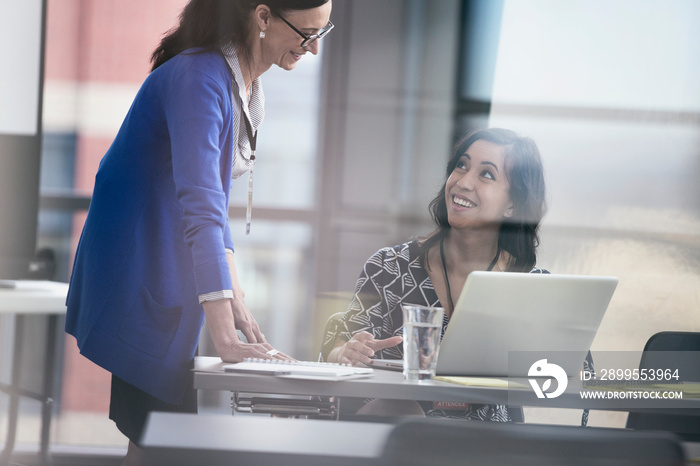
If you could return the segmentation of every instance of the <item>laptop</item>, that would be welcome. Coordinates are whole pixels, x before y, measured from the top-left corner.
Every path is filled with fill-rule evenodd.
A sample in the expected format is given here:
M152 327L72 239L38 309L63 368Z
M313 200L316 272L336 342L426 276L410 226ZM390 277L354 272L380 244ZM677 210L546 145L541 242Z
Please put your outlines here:
M476 271L469 275L454 310L440 346L436 375L449 376L527 377L531 366L541 358L562 367L569 377L578 376L619 280L615 277L551 274L538 274ZM402 370L402 360L373 360L369 367Z
M551 274L541 274L475 271L469 274L441 343L436 374L458 376L527 377L531 366L540 359L559 365L570 378L578 375L618 283L618 277Z

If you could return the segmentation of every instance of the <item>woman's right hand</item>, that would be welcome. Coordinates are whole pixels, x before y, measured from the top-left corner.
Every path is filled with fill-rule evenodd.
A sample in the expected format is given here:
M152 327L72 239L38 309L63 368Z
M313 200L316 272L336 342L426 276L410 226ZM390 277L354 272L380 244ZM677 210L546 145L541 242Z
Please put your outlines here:
M237 326L234 317L232 301L227 299L223 299L203 303L206 321L215 347L218 354L224 362L240 362L247 358L287 360L293 361L293 359L285 354L274 349L264 338L261 333L261 341L246 343L239 338L236 330Z
M365 331L356 334L348 341L343 343L344 340L340 339L330 354L328 360L343 364L359 365L360 364L371 364L371 358L375 355L376 351L395 346L402 342L402 336L395 336L385 339L375 339L373 335Z
M229 362L234 363L243 361L246 358L267 359L271 359L283 361L294 361L294 359L287 355L274 349L269 343L246 343L239 339L237 339L221 347L215 345L218 353L223 362Z

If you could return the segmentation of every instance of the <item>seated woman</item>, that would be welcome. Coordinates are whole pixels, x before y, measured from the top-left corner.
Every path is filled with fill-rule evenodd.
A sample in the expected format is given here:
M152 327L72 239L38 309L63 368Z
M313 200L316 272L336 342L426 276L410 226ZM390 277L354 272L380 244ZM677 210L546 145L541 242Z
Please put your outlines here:
M355 293L348 310L340 323L335 342L327 342L323 352L328 361L351 364L370 363L370 358L403 359L401 303L444 307L443 334L468 275L475 270L548 273L535 267L539 225L546 211L545 183L540 153L532 139L520 137L510 130L494 128L474 132L457 143L454 153L447 165L446 182L429 207L437 228L427 237L380 250L367 260L357 282ZM506 406L466 404L446 412L439 404L421 402L422 414L507 422L512 421ZM359 412L389 415L392 409L400 410L404 414L417 411L404 403L376 400L383 407L367 405Z

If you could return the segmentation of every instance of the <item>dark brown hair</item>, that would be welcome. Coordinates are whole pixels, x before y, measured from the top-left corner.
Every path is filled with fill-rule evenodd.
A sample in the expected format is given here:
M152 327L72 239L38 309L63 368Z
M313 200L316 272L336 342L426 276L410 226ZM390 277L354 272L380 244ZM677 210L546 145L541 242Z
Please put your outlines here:
M536 263L536 249L539 244L539 229L541 221L547 211L545 181L540 152L532 139L518 136L514 131L500 128L493 128L476 131L462 138L455 146L454 152L448 163L446 171L446 180L452 173L461 157L476 140L485 140L504 147L506 175L510 184L509 193L513 206L513 216L505 219L500 226L498 244L500 249L508 252L512 256L508 266L509 271L529 272ZM420 261L427 267L427 254L431 247L447 236L451 228L448 219L445 196L446 182L428 207L438 228L423 241L420 247Z
M262 1L240 0L190 0L181 13L179 19L179 25L167 32L151 56L152 71L174 56L187 49L194 47L201 47L207 50L217 49L222 43L232 42L236 45L243 45L249 33L249 19L252 12L261 4L267 5L274 16L280 16L283 12L293 10L303 10L319 7L330 0L268 0Z

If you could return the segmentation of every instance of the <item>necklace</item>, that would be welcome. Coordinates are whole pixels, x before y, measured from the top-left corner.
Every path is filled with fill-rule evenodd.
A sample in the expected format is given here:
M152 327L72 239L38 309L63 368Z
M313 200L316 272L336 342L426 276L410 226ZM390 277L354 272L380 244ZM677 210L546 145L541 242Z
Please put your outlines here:
M451 311L454 311L454 304L451 291L450 282L448 276L445 258L444 249L444 238L442 238L440 242L440 253L443 270L447 288L448 295L450 306ZM496 264L499 258L500 254L500 244L497 248L497 251L492 261L486 271L492 271Z

